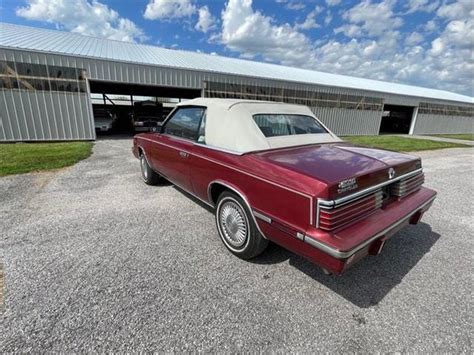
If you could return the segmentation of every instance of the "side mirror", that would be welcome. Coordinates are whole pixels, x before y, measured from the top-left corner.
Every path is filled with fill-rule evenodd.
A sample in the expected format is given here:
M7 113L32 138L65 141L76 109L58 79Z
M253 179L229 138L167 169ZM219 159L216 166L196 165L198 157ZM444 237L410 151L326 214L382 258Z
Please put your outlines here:
M152 127L150 127L150 132L157 133L162 133L163 131L163 127L162 122L158 122L156 126Z

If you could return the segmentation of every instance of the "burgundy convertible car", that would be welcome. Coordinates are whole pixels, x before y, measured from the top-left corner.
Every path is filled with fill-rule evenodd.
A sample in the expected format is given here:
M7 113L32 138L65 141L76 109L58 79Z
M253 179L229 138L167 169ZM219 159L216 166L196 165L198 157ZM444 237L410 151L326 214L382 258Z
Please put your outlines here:
M163 177L215 209L217 229L222 241L229 250L240 258L249 259L261 254L270 240L318 264L328 273L340 274L364 256L379 254L386 240L407 224L416 224L431 205L436 196L436 192L422 186L424 179L420 158L405 154L356 146L341 140L322 124L307 107L282 103L240 100L200 98L180 103L155 132L140 134L134 137L133 153L140 161L142 177L146 184L155 184Z

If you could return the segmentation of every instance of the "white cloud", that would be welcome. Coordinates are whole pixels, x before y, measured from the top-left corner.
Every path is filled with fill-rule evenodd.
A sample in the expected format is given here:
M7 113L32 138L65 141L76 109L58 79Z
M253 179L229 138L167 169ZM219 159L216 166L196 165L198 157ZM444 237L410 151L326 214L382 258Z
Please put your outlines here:
M297 24L295 25L295 29L299 30L300 29L304 30L308 30L320 27L316 20L316 16L322 12L323 8L319 6L316 6L315 9L308 13L307 17L303 23Z
M406 37L405 41L406 45L411 46L416 45L420 43L424 40L424 38L420 33L416 32L412 32Z
M327 27L331 22L333 18L331 13L332 12L328 11L325 17L324 22Z
M424 26L424 30L428 32L434 32L432 31L436 30L437 26L436 22L433 20L429 20Z
M351 23L337 28L336 31L344 33L350 37L357 36L367 36L374 37L381 36L402 26L403 22L401 18L395 15L393 11L394 1L390 0L386 0L379 3L373 3L369 0L364 0L343 14L343 18ZM355 31L355 27L359 27L359 29Z
M436 30L440 29L440 35L432 41L431 47L427 49L421 46L423 42L423 34L416 32L403 35L397 30L401 24L392 10L394 3L388 0L375 5L368 1L364 1L348 11L343 17L349 22L337 29L353 39L348 43L340 43L336 41L330 41L318 50L319 69L333 71L338 70L343 73L378 79L403 82L449 90L463 93L473 96L472 75L474 68L474 64L472 60L472 52L474 32L474 11L469 0L459 0L456 2L442 5L437 11L438 17L427 22L423 29L432 33ZM372 36L377 42L377 46L368 45L366 40ZM377 19L386 26L384 30L371 20ZM385 7L384 15L380 10ZM366 14L360 11L366 9Z
M439 1L425 0L408 0L404 6L408 9L407 13L422 12L427 12L429 13L435 11L438 7L439 5Z
M440 36L433 40L432 45L431 52L435 55L443 54L449 56L453 55L452 51L458 51L457 55L464 54L464 60L468 63L472 63L471 53L473 49L474 27L474 8L469 0L460 0L454 3L442 5L437 11L437 14L440 19L446 21L445 27Z
M464 92L474 97L474 89L472 81L474 70L473 52L474 24L474 8L470 0L460 0L448 4L444 3L437 11L438 23L444 22L444 27L437 38L431 42L431 47L428 52L426 60L430 62L433 75L445 85L456 91Z
M195 26L195 29L202 32L206 33L210 30L215 28L215 19L210 12L207 6L202 6L198 11L198 21Z
M133 22L128 19L122 17L114 10L96 0L91 1L85 0L65 1L59 0L27 0L27 5L16 10L16 15L31 20L44 21L55 24L72 32L118 40L132 42L146 40L143 31Z
M344 33L346 36L351 38L358 37L362 37L363 34L360 26L352 24L346 24L342 26L334 29L334 31L336 34L340 33Z
M289 2L286 6L287 9L294 10L296 11L304 9L307 6L304 3L300 2Z
M290 10L294 10L296 11L304 9L306 6L307 5L303 2L294 0L276 0L276 3L283 4L285 4L285 8L289 9Z
M436 38L436 39L432 41L431 54L434 56L439 56L445 49L445 47L443 41L442 42L441 38Z
M437 17L429 21L421 30L433 32L438 29L440 34L427 49L423 39L423 34L419 32L403 33L399 31L402 21L393 9L395 4L392 0L375 3L365 0L347 11L341 18L346 22L335 31L346 35L346 39L340 41L336 39L312 41L295 27L285 24L279 24L273 19L252 8L252 0L230 0L222 14L222 32L219 39L228 48L239 53L244 57L262 57L266 60L294 66L339 74L418 85L463 93L472 96L472 75L474 68L472 58L472 41L469 45L473 30L471 10L465 6L471 0L461 0L453 4L444 4L437 11Z
M326 0L327 5L330 6L334 6L338 5L341 1L342 0Z
M188 17L192 15L196 12L196 8L193 3L189 0L150 0L146 7L143 17L150 20L163 19L170 19Z
M454 47L473 50L474 26L474 20L453 20L448 23L445 29L440 38L444 41L449 45Z
M230 0L222 13L222 31L220 40L227 47L232 50L240 53L242 57L251 58L260 55L266 60L280 62L286 64L302 65L306 61L310 60L312 53L310 40L287 23L282 25L274 25L272 19L259 12L252 9L252 0Z
M451 20L459 19L468 20L474 18L474 8L473 4L471 0L459 0L449 4L444 3L437 11L437 16L445 18Z

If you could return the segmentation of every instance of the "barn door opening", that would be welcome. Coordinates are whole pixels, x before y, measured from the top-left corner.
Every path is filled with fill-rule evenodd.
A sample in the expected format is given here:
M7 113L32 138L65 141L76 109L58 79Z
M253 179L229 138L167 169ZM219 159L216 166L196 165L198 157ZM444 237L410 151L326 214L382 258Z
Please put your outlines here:
M409 132L414 108L408 106L388 105L384 105L382 115L382 119L379 134L408 134Z
M157 127L171 111L181 100L194 98L200 96L202 90L166 87L150 85L142 85L102 81L89 81L95 129L97 135L106 135L117 134L121 136L143 132L148 132Z

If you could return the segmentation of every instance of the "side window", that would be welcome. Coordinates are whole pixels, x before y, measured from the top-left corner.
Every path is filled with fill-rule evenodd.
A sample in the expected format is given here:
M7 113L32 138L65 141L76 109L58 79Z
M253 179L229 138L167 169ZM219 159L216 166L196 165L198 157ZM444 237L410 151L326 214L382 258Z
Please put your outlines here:
M199 107L182 107L177 110L173 115L166 123L163 130L163 133L171 135L188 139L195 140L198 138L198 132L202 117L205 111L205 108Z

